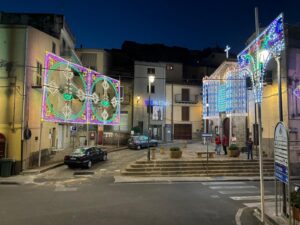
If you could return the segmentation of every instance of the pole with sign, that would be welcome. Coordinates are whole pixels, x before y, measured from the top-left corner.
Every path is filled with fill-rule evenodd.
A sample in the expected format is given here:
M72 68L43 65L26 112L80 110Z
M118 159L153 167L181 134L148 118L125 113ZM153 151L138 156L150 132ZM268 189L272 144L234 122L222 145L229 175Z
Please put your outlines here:
M202 137L206 139L206 144L207 148L206 151L207 149L206 155L207 159L206 172L208 175L208 142L207 138L211 138L213 135L210 133L204 133L203 132Z
M289 224L291 224L291 215L290 194L290 178L289 157L289 146L288 133L286 128L283 123L284 122L278 122L275 129L274 136L274 171L276 186L275 194L276 198L276 214L278 214L278 210L277 205L278 207L277 190L277 180L287 185L288 187L288 196L289 202L288 207L289 211Z

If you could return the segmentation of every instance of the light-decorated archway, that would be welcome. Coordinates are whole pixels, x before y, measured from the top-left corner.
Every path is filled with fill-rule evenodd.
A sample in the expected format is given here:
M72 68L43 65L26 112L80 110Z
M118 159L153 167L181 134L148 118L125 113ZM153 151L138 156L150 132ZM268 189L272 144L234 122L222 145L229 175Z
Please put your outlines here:
M285 48L285 46L283 16L281 13L264 31L243 50L238 56L238 62L240 69L242 75L249 76L251 77L255 102L262 102L263 84L263 80L265 73L265 69L270 59L273 57L276 59L277 63L279 63L278 59L282 53Z
M119 124L120 120L120 85L119 81L103 75L84 67L70 62L52 53L47 53L45 60L45 67L43 91L42 116L42 120L46 121L66 123L93 124Z

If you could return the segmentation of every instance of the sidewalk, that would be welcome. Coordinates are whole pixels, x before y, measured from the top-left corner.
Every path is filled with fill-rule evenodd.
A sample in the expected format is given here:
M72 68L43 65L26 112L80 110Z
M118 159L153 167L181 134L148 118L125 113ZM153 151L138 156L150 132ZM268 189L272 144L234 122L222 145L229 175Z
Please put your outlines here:
M180 159L176 159L176 160L180 161L181 160L202 160L200 159L206 160L206 158L197 158L197 152L215 152L215 145L211 143L208 146L199 141L197 142L192 142L187 144L183 141L178 142L162 144L157 147L157 152L156 156L155 161L163 161L174 160L174 159L170 159L168 152L169 152L169 148L174 147L180 147L182 151L182 156ZM215 155L215 158L209 158L209 160L231 160L229 161L236 160L247 160L247 153L243 153L241 152L239 157L229 157L226 155L224 155L223 148L221 150L221 155ZM166 149L165 150L165 154L160 154L159 151L162 148ZM254 160L258 160L258 159L254 154L253 157ZM228 149L227 147L227 151L228 153Z
M276 217L275 206L275 202L265 202L265 224L272 225L288 225L289 223L288 219L280 215L280 211ZM251 223L248 223L246 222L247 218L253 217L252 218L251 220L255 220L259 222L260 223L253 223L253 225L260 224L264 224L260 222L261 216L261 206L257 206L259 207L247 208L245 213L243 213L241 217L242 223L243 224L247 224L251 225ZM298 224L295 220L295 225ZM279 209L278 209L279 211L281 210ZM293 220L292 223L293 225Z

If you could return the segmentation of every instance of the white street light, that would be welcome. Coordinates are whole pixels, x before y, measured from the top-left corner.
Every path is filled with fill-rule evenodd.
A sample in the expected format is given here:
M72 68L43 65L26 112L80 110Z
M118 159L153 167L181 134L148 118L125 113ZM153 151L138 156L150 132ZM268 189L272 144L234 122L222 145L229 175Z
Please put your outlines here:
M148 151L147 158L149 162L150 160L150 121L151 107L151 103L150 105L151 101L150 99L151 95L151 84L154 83L155 79L155 76L153 75L149 75L148 78L148 103L147 107L149 107L148 110L149 108L148 117Z
M269 50L265 49L259 52L259 60L261 63L265 63L269 57L271 52Z
M148 80L150 84L154 82L155 80L155 76L153 75L149 75L148 78ZM150 89L150 88L149 87L149 89Z

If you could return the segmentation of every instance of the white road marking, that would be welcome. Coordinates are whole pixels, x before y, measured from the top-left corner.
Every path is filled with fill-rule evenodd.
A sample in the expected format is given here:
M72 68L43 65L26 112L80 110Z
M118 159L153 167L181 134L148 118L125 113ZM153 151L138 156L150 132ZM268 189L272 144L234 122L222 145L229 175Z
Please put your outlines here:
M76 191L79 189L75 187L66 187L63 185L59 185L61 184L57 185L56 186L56 187L54 191L59 192L63 192Z
M260 207L261 203L262 202L256 202L254 203L243 203L245 206L250 207ZM265 202L265 206L270 206L275 205L275 201L267 201L269 202Z
M244 182L203 182L200 184L205 185L235 185L233 184L241 185L246 183Z
M236 225L241 225L242 224L241 221L241 216L243 212L247 207L243 207L245 208L240 208L237 212L235 217Z
M229 195L236 194L259 194L259 190L230 190L228 191L219 191L219 193L223 194L227 195L225 194L231 194Z
M210 186L209 188L214 190L221 189L253 189L253 188L257 189L257 187L255 186Z
M248 200L246 201L253 200L260 200L260 196L256 195L257 196L237 196L229 197L232 199L236 201L243 201ZM273 200L275 199L275 195L265 195L264 198L266 200Z
M209 197L214 198L220 198L220 196L218 195L212 195Z

